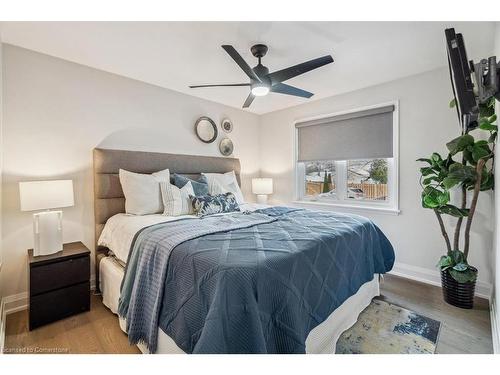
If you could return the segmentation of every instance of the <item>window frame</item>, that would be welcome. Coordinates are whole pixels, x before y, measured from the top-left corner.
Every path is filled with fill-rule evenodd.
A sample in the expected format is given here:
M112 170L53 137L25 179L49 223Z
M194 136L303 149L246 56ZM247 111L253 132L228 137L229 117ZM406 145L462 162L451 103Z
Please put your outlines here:
M294 138L294 203L310 205L340 207L350 209L357 209L369 211L378 211L387 213L400 214L399 207L399 100L362 107L354 108L343 111L335 112L312 117L297 119L294 123L295 135ZM347 191L347 160L335 161L336 167L336 176L335 180L337 200L328 201L327 199L313 201L305 199L305 171L302 163L297 162L298 154L298 129L295 125L306 121L316 120L368 110L387 106L394 105L393 118L393 157L388 159L388 185L389 199L384 202L372 200L358 200L350 199L344 196ZM341 190L338 186L342 186Z

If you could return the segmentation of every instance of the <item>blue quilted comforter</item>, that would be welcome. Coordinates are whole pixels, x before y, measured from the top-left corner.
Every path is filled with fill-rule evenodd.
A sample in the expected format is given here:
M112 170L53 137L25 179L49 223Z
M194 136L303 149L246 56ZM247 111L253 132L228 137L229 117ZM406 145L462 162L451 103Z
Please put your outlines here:
M156 352L156 331L158 326L175 341L178 346L187 353L305 353L305 343L307 335L365 283L373 279L374 274L388 272L394 264L394 253L390 242L374 223L360 216L278 207L259 210L248 216L237 214L219 228L207 228L221 218L206 220L189 220L176 222L179 229L193 232L177 243L172 240L171 225L161 224L156 230L156 240L143 232L137 236L130 255L122 288L119 311L120 315L126 317L129 339L132 343L145 342L151 352Z

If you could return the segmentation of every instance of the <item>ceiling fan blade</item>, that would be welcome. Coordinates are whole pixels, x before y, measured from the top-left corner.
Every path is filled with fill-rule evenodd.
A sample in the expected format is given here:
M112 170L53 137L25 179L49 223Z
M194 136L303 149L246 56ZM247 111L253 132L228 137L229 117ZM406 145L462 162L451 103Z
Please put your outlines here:
M190 85L189 88L195 88L212 87L232 87L245 86L249 86L252 84L248 83L240 83L236 84L216 84L198 85Z
M261 80L260 79L252 69L245 61L240 54L236 51L234 47L230 45L222 45L222 47L233 59L247 75L250 78L259 82L261 82Z
M314 94L296 87L281 83L276 84L270 88L270 91L277 93L295 96L301 97L308 98L312 97Z
M243 108L248 108L251 104L253 101L255 97L250 91L249 95L245 101L243 105Z
M267 77L271 79L272 84L280 83L287 80L302 74L320 67L333 62L333 58L329 55L321 57L281 70L274 72L268 74Z

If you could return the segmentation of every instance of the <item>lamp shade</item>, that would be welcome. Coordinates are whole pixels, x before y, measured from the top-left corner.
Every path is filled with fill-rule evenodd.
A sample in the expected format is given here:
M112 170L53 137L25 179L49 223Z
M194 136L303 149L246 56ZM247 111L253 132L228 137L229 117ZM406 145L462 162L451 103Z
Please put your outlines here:
M252 192L255 194L261 195L272 194L273 192L273 182L272 178L253 178L252 181Z
M73 186L72 180L52 180L50 181L37 181L21 182L19 183L21 211L27 211L40 210L73 206L74 205Z

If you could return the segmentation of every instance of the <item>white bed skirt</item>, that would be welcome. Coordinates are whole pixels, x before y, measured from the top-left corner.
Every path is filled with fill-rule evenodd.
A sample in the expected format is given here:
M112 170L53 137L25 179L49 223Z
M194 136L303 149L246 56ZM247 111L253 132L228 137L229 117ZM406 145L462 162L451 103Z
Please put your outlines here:
M372 299L380 294L379 283L379 278L376 274L373 280L362 285L358 292L349 298L340 306L322 323L313 329L309 334L306 340L306 353L317 354L330 354L335 353L335 349L336 343L341 334L356 322L360 313L369 305ZM117 314L121 282L124 275L124 268L111 258L103 258L100 263L100 289L102 293L103 302L113 313ZM158 337L157 354L182 354L184 353L175 343L171 338L160 329L158 329ZM120 327L126 333L126 325L124 319L119 318ZM148 353L147 348L143 345L139 344L138 346L142 353Z

